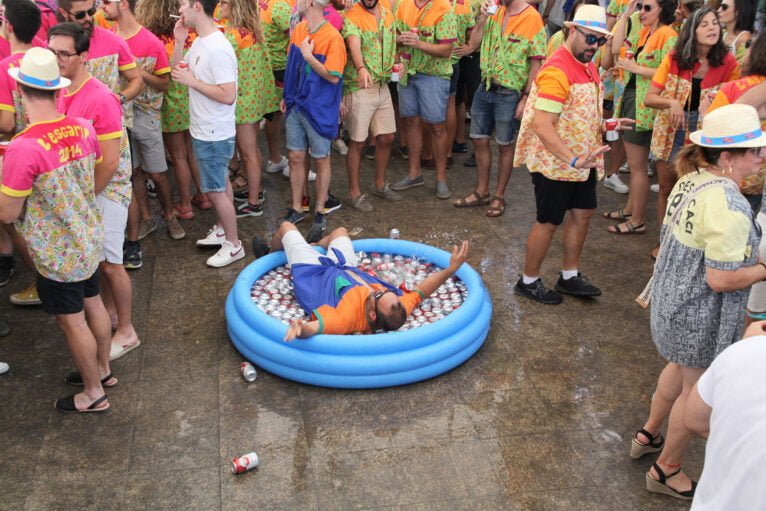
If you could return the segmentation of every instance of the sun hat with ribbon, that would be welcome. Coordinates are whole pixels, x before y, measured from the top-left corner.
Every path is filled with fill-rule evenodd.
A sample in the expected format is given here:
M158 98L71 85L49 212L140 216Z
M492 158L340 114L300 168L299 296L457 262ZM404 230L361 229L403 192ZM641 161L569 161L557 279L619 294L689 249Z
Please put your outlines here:
M17 82L35 89L46 90L58 90L69 86L72 83L68 79L61 77L57 59L54 53L47 49L37 47L33 47L24 54L19 67L12 68L8 69L9 75Z
M597 5L592 5L586 4L579 7L576 11L573 20L563 23L569 28L575 26L591 30L608 36L612 33L607 29L606 16L606 12L604 8Z
M724 149L729 148L752 148L766 146L766 135L762 131L758 113L754 107L742 104L731 104L716 109L705 116L702 123L702 128L690 134L690 139L694 144L705 147Z

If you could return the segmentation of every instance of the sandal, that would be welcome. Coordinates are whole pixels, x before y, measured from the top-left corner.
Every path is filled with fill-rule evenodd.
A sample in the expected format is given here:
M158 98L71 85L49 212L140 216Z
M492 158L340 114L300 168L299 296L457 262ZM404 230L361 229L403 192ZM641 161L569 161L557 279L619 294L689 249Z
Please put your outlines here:
M71 395L64 398L59 399L55 401L54 406L58 411L65 413L102 413L107 412L110 408L110 404L107 402L105 407L97 408L102 403L107 400L107 396L105 393L103 396L95 400L86 408L82 410L76 408L75 401L75 395Z
M623 223L614 225L608 227L608 232L619 235L641 235L646 233L645 223L643 223L636 225L630 220L628 220Z
M506 203L503 197L498 196L494 196L490 204L499 203L499 206L490 205L486 213L486 217L494 218L502 216L505 210Z
M664 447L665 439L661 433L655 436L643 429L639 429L632 439L630 453L630 457L634 459L638 459L647 454L660 451ZM649 439L649 443L645 444L638 441L637 437L638 433L642 434Z
M200 193L201 194L194 195L191 200L192 204L202 210L206 210L211 208L212 204L208 198L204 194Z
M658 475L658 479L654 479L650 474L650 470L646 474L646 487L649 492L657 493L684 500L692 500L697 486L697 482L693 480L691 481L692 485L691 489L686 491L680 492L667 485L667 480L680 473L682 469L680 467L674 472L670 474L665 474L656 462L652 466Z
M195 215L192 207L190 206L187 208L182 207L180 204L176 203L172 207L174 216L179 219L189 220L194 219Z
M80 373L76 371L69 373L65 378L65 383L69 384L69 385L82 387L84 384L82 377ZM101 385L105 388L110 388L116 386L118 381L111 373L101 379Z
M486 205L490 203L490 194L481 195L475 191L467 197L460 198L453 202L453 206L459 208L471 207L476 206Z
M629 213L625 213L624 209L618 209L620 210L610 211L602 213L603 217L609 220L622 221L628 220L632 215Z

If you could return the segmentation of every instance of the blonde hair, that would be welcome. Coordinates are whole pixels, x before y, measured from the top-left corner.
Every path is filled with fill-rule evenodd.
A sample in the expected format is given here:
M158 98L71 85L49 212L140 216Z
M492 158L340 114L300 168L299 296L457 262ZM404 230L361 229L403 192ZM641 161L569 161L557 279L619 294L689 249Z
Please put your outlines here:
M675 171L678 176L681 177L701 169L712 169L718 167L718 161L723 151L735 155L746 153L748 148L712 148L691 144L684 147L679 153L675 162Z
M136 20L143 26L158 37L165 36L172 36L177 19L170 18L170 14L177 12L177 0L141 0L138 4L136 11Z
M260 22L260 14L257 0L230 0L230 12L227 21L228 28L243 29L252 32L255 36L257 44L264 44Z

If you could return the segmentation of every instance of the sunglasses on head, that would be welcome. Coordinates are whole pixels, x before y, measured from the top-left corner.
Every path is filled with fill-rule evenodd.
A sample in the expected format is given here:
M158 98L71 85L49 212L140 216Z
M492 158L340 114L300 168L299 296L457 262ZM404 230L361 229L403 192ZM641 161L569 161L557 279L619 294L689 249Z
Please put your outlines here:
M71 15L77 20L83 20L86 16L93 17L96 13L98 9L94 6L89 9L85 11L75 11L77 12L66 11Z
M578 27L574 27L578 32L584 36L585 41L587 45L592 45L596 44L599 46L603 46L607 42L607 38L604 36L599 36L592 34L587 33Z
M636 5L636 9L639 13L642 10L648 13L649 11L650 13L653 8L651 5L638 3Z

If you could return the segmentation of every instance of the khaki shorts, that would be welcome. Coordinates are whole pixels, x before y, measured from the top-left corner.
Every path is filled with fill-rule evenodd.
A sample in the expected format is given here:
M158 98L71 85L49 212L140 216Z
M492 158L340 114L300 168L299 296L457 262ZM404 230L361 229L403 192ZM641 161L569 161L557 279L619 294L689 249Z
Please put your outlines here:
M396 125L395 114L389 88L385 85L374 85L367 89L361 89L344 97L344 102L348 111L346 123L351 141L362 142L366 141L370 133L374 136L396 132Z

